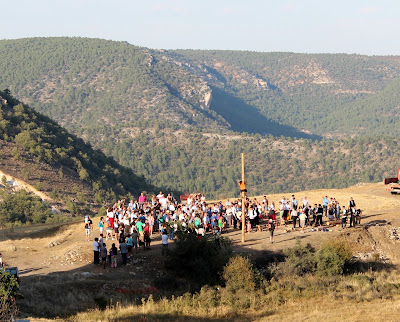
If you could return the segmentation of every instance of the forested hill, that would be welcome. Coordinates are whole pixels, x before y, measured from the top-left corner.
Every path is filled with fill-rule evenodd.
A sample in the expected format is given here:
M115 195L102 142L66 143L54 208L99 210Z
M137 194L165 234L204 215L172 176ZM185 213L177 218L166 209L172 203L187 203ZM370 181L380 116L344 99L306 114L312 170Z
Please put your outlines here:
M9 91L0 91L0 144L2 153L1 170L29 183L39 187L38 189L59 197L63 195L69 200L101 204L114 202L118 197L138 196L141 191L155 192L156 188L146 182L142 176L135 175L132 170L121 166L114 160L99 150L95 150L81 139L72 134L47 117L35 111L28 106L23 104L12 96ZM65 175L73 178L69 181L61 180ZM41 168L48 169L44 173Z
M314 138L356 135L399 135L399 94L400 57L373 57L357 55L329 54L262 53L233 51L197 51L193 50L175 51L153 50L134 46L127 43L83 38L30 38L32 39L0 40L0 88L9 88L17 97L69 127L75 127L77 132L83 123L82 135L94 128L127 128L158 125L179 128L191 126L216 130L231 130L242 132Z
M400 63L398 57L376 57L337 54L315 55L288 53L263 53L230 51L156 50L134 46L127 43L85 38L32 38L16 40L0 40L0 88L9 88L15 96L56 121L81 138L148 180L151 184L170 190L205 192L208 197L228 196L237 192L236 182L240 177L240 152L246 152L248 180L251 193L257 193L327 187L343 187L362 181L380 181L386 175L391 176L397 161L398 136L400 129L399 123Z
M351 135L398 135L400 128L400 56L382 57L374 57L357 55L337 54L264 53L233 51L206 51L184 50L171 54L177 62L184 61L202 68L212 75L217 75L220 83L209 81L215 86L227 92L233 97L242 101L241 111L246 110L246 106L252 107L271 121L325 137L341 137ZM214 102L215 109L219 110L218 102Z

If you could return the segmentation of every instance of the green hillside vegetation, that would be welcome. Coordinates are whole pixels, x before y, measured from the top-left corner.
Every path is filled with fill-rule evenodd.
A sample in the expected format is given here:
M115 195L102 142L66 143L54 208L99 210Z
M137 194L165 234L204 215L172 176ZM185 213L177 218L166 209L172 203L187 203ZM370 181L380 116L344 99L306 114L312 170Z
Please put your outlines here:
M68 217L56 213L52 213L50 207L47 203L43 203L41 198L30 195L22 190L22 191L11 194L4 191L0 191L0 227L28 224L59 222L66 221Z
M60 176L65 172L73 171L80 180L88 186L87 190L94 192L96 194L88 196L91 202L101 203L106 202L114 202L117 197L132 195L136 196L143 190L150 192L157 190L152 185L148 184L142 176L135 175L132 170L121 166L110 157L105 156L103 152L92 149L91 145L71 134L52 120L18 101L7 91L0 91L0 97L6 100L8 104L2 103L0 113L0 140L14 142L16 146L26 151L35 158L37 162L49 165L52 170ZM17 148L13 149L14 158L24 158ZM16 221L24 222L28 220L17 219ZM69 189L74 190L74 186ZM79 191L74 192L78 195Z
M128 191L153 190L146 185L144 178L151 184L167 190L200 191L217 198L237 193L237 182L240 178L240 153L245 152L247 163L247 180L252 194L327 187L345 187L360 182L381 181L383 177L392 175L397 153L398 121L400 63L398 57L374 57L355 55L240 52L236 51L154 50L134 46L127 43L83 38L34 38L0 41L0 88L10 88L21 100L60 123L78 137L70 136L78 145L72 152L67 149L56 150L60 142L66 142L67 137L51 131L45 135L56 136L57 143L51 149L46 138L39 144L33 142L38 130L34 129L27 134L25 127L10 139L36 153L44 161L65 164L93 184L96 191L122 194ZM113 162L97 151L89 156L84 140L132 170L137 176L120 169L115 162L110 169L100 162Z
M288 191L296 191L321 188L342 188L362 182L379 182L385 177L393 175L399 144L398 140L388 137L373 138L369 137L314 142L310 140L295 140L288 138L263 137L258 135L221 135L202 133L193 133L189 131L175 132L164 130L157 135L164 138L160 140L151 132L142 132L138 138L124 141L118 145L103 145L107 154L115 155L119 162L133 168L136 173L141 173L153 183L161 184L183 191L203 191L208 197L221 198L238 195L237 181L241 179L240 160L240 153L244 151L246 162L246 180L248 184L249 193L256 195ZM132 156L128 158L122 156L121 150Z
M398 107L399 78L400 64L398 57L372 57L356 55L330 54L263 53L232 51L206 51L180 50L175 56L177 60L189 60L193 63L204 65L219 75L225 91L232 93L246 104L254 107L270 120L322 136L342 136L347 134L370 135L392 134L397 131L384 125L397 123L398 115L391 112ZM370 111L379 114L374 118L370 118ZM348 122L340 122L345 118Z

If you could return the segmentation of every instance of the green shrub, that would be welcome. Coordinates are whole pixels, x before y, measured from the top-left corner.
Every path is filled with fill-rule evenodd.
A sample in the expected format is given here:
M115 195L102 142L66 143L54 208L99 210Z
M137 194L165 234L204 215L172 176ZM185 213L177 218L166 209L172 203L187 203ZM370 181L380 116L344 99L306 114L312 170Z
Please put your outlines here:
M44 223L47 217L51 216L51 210L50 206L46 203L42 202L41 198L28 194L26 191L22 190L16 192L12 194L5 194L0 203L0 225L13 224L20 225L18 224L35 223Z
M90 177L87 171L85 170L87 169L81 168L78 173L79 174L79 178L83 181L88 180Z
M71 200L67 200L66 203L67 208L71 214L78 214L80 213L80 209L78 205L72 201Z
M273 276L278 278L287 275L292 275L303 276L310 273L317 273L321 275L326 275L330 276L343 274L346 268L348 268L352 258L352 253L348 245L342 241L333 241L324 245L320 250L316 251L312 246L308 244L304 246L299 243L294 247L284 251L285 261L276 265L271 269Z
M105 207L101 207L98 212L98 216L101 217L105 217L107 214L107 209Z
M43 190L43 186L42 183L38 182L40 183L38 183L35 185L35 189L39 190L37 191L42 191Z
M79 191L76 194L77 199L80 203L84 203L87 202L87 198L85 194Z
M256 284L256 275L252 264L249 259L239 255L230 258L228 264L224 268L223 275L222 275L226 285L227 290L234 293L238 291L242 290L246 292L251 292L255 290Z
M52 190L50 194L50 198L52 198L54 200L58 199L58 194L56 190Z
M0 271L0 321L13 321L16 316L18 312L18 308L16 304L15 298L22 296L18 291L18 283L15 277L6 272Z
M352 259L352 253L348 244L342 241L331 241L325 245L316 253L317 265L317 270L319 274L324 275L334 275L343 274L346 266L350 264Z
M104 203L103 202L103 198L100 192L96 192L94 196L94 199L95 203L100 204Z
M302 276L308 273L314 273L316 270L317 264L315 256L315 251L313 247L309 244L304 246L299 241L296 246L292 248L285 250L284 254L286 257L285 261L277 265L274 270L274 276L293 275Z
M193 291L197 291L205 284L215 285L221 282L221 274L231 255L232 249L230 240L223 237L219 238L222 246L221 249L217 248L213 238L208 236L198 239L195 233L183 231L177 231L178 238L176 242L176 247L171 250L166 262L166 269L173 273L190 280Z

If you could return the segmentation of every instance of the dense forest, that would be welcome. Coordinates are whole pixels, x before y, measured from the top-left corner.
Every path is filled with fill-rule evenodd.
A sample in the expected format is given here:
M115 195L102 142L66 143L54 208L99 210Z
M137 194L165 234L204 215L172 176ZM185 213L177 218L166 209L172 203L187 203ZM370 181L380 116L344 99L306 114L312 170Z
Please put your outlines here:
M9 88L16 97L66 127L74 136L51 130L39 142L33 143L40 130L30 127L18 113L26 114L25 107L15 104L16 116L9 120L16 129L9 137L47 162L65 163L101 187L102 192L112 189L119 194L140 189L151 191L153 186L168 190L205 192L208 197L230 196L237 193L237 181L240 177L240 153L245 152L247 179L251 194L328 187L343 187L361 182L379 181L394 172L398 148L400 92L400 61L398 57L374 57L357 55L329 54L262 53L233 51L155 50L134 46L127 43L83 38L33 38L16 40L0 40L0 88ZM97 151L88 160L85 156L90 145L113 158L123 166L133 169L134 175ZM72 152L59 145L71 137L76 147ZM111 170L103 161L111 162Z

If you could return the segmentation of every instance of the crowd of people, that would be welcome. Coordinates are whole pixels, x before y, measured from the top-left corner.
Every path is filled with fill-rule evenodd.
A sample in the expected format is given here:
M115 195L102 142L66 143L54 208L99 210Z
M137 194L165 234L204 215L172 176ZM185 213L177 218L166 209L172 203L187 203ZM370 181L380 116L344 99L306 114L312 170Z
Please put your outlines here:
M135 200L128 202L124 199L118 201L108 208L106 216L100 218L98 225L100 236L93 241L94 259L94 264L100 264L100 259L104 269L108 262L112 268L117 268L117 254L120 253L122 258L122 265L126 265L128 260L140 249L148 250L155 235L160 235L162 243L162 255L168 255L168 241L175 239L177 230L191 230L197 234L198 238L202 238L207 233L212 234L215 241L216 247L220 248L220 235L228 229L241 229L243 209L246 231L250 233L255 230L260 231L269 231L270 243L274 243L274 232L281 226L292 227L303 232L308 227L314 229L323 227L324 217L331 222L335 221L340 222L343 229L349 224L350 228L360 223L361 210L357 209L355 201L351 197L347 205L341 205L338 200L324 196L321 203L312 205L305 196L300 202L292 195L288 200L284 197L280 200L277 208L274 202L269 202L265 195L260 201L255 198L245 198L242 208L242 198L232 201L208 203L203 194L195 194L187 196L185 204L179 204L172 194L165 195L160 191L159 195L154 195L149 198L143 193ZM85 220L86 239L90 241L90 236L93 229L93 223L91 217L86 215ZM111 240L112 246L107 249L107 242Z

